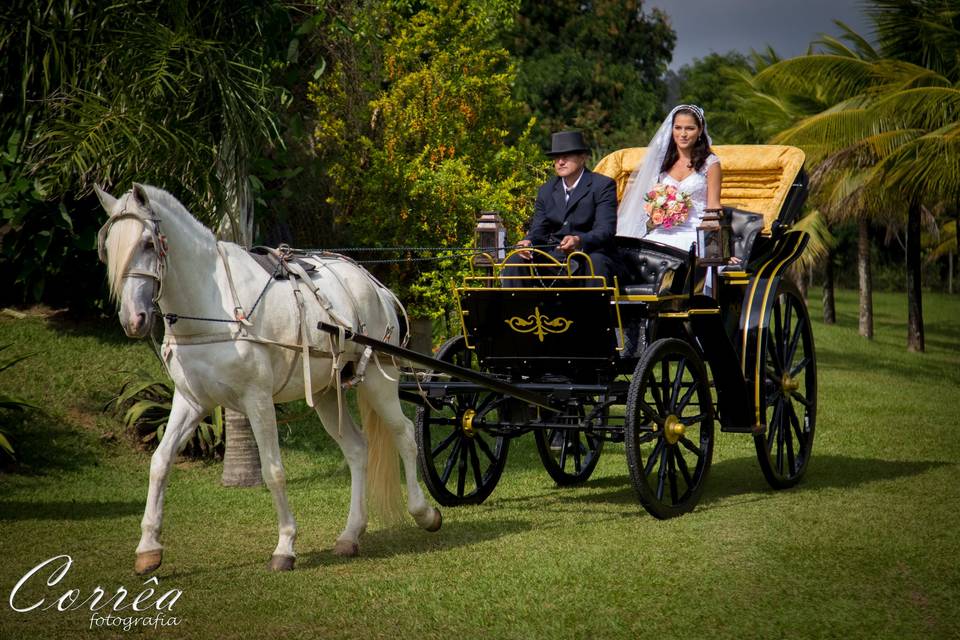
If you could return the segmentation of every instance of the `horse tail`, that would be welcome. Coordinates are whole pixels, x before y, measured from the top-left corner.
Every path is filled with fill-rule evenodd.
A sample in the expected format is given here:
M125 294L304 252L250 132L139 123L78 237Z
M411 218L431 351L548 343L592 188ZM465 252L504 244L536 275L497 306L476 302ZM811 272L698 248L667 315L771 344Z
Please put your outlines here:
M361 418L366 434L368 446L367 489L369 503L373 511L387 524L396 524L404 518L404 512L401 489L399 454L389 427L362 394L358 394Z

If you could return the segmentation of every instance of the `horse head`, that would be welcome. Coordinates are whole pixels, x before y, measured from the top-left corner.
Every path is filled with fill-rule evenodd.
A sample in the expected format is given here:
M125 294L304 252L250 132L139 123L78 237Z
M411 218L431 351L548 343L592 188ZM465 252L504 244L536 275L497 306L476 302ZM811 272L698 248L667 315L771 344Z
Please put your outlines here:
M120 323L128 337L141 338L149 334L158 313L157 303L162 293L163 275L166 251L165 240L159 230L160 222L151 206L147 192L141 184L135 184L131 190L119 198L115 198L95 185L95 191L109 217L98 234L98 250L101 261L107 264L110 296L117 303Z

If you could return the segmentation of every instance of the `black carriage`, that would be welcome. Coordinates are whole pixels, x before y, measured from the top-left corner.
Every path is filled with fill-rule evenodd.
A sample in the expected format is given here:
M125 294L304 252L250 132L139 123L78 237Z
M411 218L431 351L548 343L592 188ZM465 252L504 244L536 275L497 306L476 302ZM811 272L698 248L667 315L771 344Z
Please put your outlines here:
M804 301L784 274L805 248L807 233L793 228L805 199L807 183L800 149L779 146L715 146L724 167L724 214L731 223L734 255L740 262L711 270L698 263L695 254L644 240L621 241L621 257L631 273L627 283L608 283L581 271L572 275L560 264L540 287L503 276L500 265L467 278L455 291L464 333L446 342L432 360L418 359L434 370L415 382L404 383L405 398L418 402L416 429L422 478L435 499L443 505L479 503L488 497L502 476L511 439L532 431L546 471L558 485L574 485L590 478L606 442L624 442L630 478L644 507L657 518L670 518L692 510L701 494L713 455L716 422L722 431L752 434L761 470L771 486L786 489L799 481L808 466L815 431L817 392L816 362L811 327ZM604 158L595 169L615 179L621 197L645 149L625 149ZM395 352L417 359L412 353L392 347ZM711 282L711 295L703 295L706 282Z

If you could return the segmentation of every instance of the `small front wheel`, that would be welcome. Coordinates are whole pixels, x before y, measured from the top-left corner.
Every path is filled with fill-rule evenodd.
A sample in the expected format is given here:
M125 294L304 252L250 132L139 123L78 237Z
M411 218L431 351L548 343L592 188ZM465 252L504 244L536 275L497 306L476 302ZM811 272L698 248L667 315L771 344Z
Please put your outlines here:
M431 405L418 408L415 420L415 434L418 447L418 465L425 485L440 505L449 506L482 503L492 492L501 477L507 458L509 441L506 437L490 434L485 425L504 422L509 414L510 399L493 392L470 392L450 392L442 398L430 400ZM479 370L475 353L467 348L463 336L451 339L442 346L437 355L438 359L464 367Z
M603 447L603 438L599 435L583 429L565 428L557 428L535 430L535 439L539 456L547 472L558 486L574 486L587 481L596 467ZM551 417L550 420L562 424L578 425L584 422L586 414L582 401L573 401L568 404L567 414L559 417Z
M692 510L698 501L712 460L714 437L713 410L709 384L703 361L690 345L681 340L668 338L656 341L647 348L636 367L628 392L625 421L625 442L628 467L632 483L644 508L654 517L661 519L676 517Z

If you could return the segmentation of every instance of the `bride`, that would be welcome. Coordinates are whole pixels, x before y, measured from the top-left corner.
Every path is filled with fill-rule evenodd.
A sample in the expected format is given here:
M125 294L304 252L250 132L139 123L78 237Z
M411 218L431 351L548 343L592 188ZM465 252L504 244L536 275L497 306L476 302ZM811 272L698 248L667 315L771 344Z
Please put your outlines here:
M617 236L643 238L687 250L697 241L696 230L705 212L719 209L722 173L719 158L711 152L711 143L702 109L694 105L679 105L674 107L650 142L645 158L632 177L618 214ZM661 224L648 231L650 217L644 207L646 194L660 184L674 187L680 192L689 196L691 203L686 220L669 226Z

